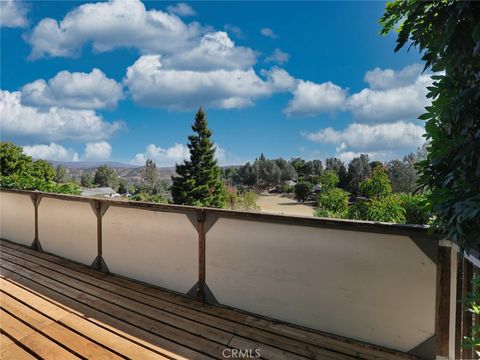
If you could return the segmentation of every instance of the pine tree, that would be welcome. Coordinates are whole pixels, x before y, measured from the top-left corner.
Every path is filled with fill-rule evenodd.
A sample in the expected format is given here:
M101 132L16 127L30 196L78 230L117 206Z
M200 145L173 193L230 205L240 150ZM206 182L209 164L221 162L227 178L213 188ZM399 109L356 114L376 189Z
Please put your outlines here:
M220 169L215 158L215 152L216 148L211 139L212 132L208 128L207 119L201 107L195 115L195 119L192 129L195 134L188 137L189 141L188 147L190 151L190 160L176 165L176 173L179 175L171 177L173 182L171 191L174 203L178 204L219 208L224 206L225 202L225 191Z

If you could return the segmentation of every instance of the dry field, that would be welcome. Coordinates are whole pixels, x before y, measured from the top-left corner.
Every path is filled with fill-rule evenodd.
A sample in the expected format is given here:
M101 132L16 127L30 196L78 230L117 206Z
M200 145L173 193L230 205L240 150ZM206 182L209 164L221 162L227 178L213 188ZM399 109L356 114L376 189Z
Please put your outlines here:
M308 203L304 204L300 203L295 200L283 195L263 193L258 195L256 203L260 207L262 212L276 213L281 214L289 215L308 216L313 216L314 207Z

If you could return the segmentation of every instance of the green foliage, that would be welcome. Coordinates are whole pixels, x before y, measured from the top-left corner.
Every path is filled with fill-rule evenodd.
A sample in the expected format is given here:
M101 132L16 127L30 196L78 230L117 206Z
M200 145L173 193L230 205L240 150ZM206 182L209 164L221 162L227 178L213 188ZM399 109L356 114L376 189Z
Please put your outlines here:
M343 189L346 190L348 189L349 178L348 177L348 173L344 163L339 159L337 158L327 158L326 161L325 171L332 170L336 173L339 179L339 183L338 186Z
M332 170L327 170L324 174L320 179L321 186L322 188L322 192L327 192L336 188L339 182L339 179L336 173Z
M321 217L340 218L346 218L348 214L348 210L349 196L347 192L342 189L336 188L332 188L327 191L323 191L318 195L317 200L318 207L315 212L315 216Z
M372 199L380 199L385 198L391 194L392 190L391 185L386 172L385 168L382 166L377 166L373 171L372 176L364 181L360 184L360 191L362 195Z
M313 186L310 182L302 181L300 181L295 184L294 188L294 192L295 198L297 201L304 202L308 197L311 194Z
M381 33L386 34L399 24L396 51L408 44L419 49L425 62L425 69L430 68L437 74L432 77L434 81L427 96L432 99L432 103L419 118L426 121L427 159L419 163L420 176L419 183L431 191L429 197L434 211L437 215L436 225L451 239L467 250L479 247L480 231L480 123L480 33L480 2L451 0L428 2L410 0L406 1L398 0L388 4L380 22L383 28Z
M139 193L130 197L129 199L135 201L150 202L162 204L167 204L168 202L166 197L161 194L149 195L151 194L145 193Z
M22 153L23 148L12 143L0 142L0 162L1 166L0 185L1 187L26 190L36 190L45 192L49 192L71 194L80 194L80 189L76 184L72 183L59 184L53 181L55 175L55 171L49 162L42 160L33 161L32 158Z
M256 204L257 196L256 192L250 191L239 191L232 187L226 188L226 207L233 210L256 211L260 210L260 207Z
M282 158L281 158L274 160L276 164L280 170L280 181L285 182L297 179L298 175L296 171L292 165L289 162Z
M53 181L53 180L55 176L55 171L51 164L48 162L44 160L37 160L32 163L31 171L30 173L33 177L42 179L48 182L49 181Z
M405 210L401 205L400 200L392 195L382 198L376 198L359 200L349 208L349 218L359 220L378 221L382 222L405 223Z
M405 222L408 224L429 224L430 220L432 217L431 205L430 204L427 196L423 194L411 194L404 193L396 195L405 211Z
M81 181L80 181L82 186L88 188L92 188L94 185L94 174L91 172L83 172L81 176Z
M60 165L58 165L55 170L55 172L54 181L58 183L65 183L69 182L69 179L66 168L64 166Z
M220 208L224 206L225 200L225 191L223 182L221 176L221 171L215 159L215 152L216 148L211 139L212 134L208 127L207 120L204 111L200 108L196 114L194 123L191 130L196 134L189 136L190 161L185 160L183 164L177 164L176 167L177 176L172 177L173 184L171 189L174 202L179 204Z
M360 157L355 158L349 163L348 170L348 190L354 195L359 195L360 191L360 185L366 178L370 177L371 173L371 168L369 163L369 159L368 155L362 154L361 153Z
M146 187L149 194L153 194L156 193L155 189L157 182L158 178L158 174L155 162L151 159L147 159L145 164L144 171L144 175Z
M96 170L93 181L93 184L98 187L110 187L115 190L117 190L119 185L119 178L117 172L112 168L106 165L102 165Z
M476 317L480 316L480 277L477 276L472 279L472 292L468 296L466 300L466 304L468 308L471 313L475 314L475 318ZM466 349L472 349L477 355L477 357L480 356L480 325L476 322L472 327L472 334L467 334L464 338L464 345Z
M0 142L0 167L1 175L6 176L17 174L29 174L31 170L32 165L32 161L31 157L24 154L22 147L16 145L10 142Z
M263 153L262 153L259 159L255 160L254 167L257 172L257 185L268 190L272 187L280 183L282 175L282 172L280 168L277 164L275 160L270 160L265 157Z
M294 186L287 184L282 184L278 186L279 191L282 193L290 194L294 192Z

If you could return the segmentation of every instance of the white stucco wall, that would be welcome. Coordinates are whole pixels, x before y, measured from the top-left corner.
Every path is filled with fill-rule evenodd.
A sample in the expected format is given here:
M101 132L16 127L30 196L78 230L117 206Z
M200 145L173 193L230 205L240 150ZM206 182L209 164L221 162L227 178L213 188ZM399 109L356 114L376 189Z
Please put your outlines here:
M89 202L72 201L43 197L39 205L38 214L38 219L39 239L43 250L87 265L91 265L97 255L97 219Z
M198 234L186 215L180 213L158 212L132 208L127 208L111 206L103 216L103 257L110 271L114 273L183 293L187 292L198 282Z
M0 236L5 239L21 244L29 246L33 243L35 232L35 221L34 206L29 194L17 194L2 191L0 194Z
M408 351L434 335L435 312L436 266L408 237L384 234L336 230L233 219L219 219L208 233L206 243L206 282L216 298L220 303L255 313L344 336L404 351Z

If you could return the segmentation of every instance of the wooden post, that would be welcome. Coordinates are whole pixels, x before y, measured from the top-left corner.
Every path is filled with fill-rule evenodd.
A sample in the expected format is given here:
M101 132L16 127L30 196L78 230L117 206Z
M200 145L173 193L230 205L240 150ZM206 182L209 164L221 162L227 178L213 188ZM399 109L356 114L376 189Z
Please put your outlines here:
M474 325L476 328L480 328L480 315L478 314L474 314L473 319ZM473 275L475 279L479 279L478 278L480 275L480 269L475 266L473 268ZM480 357L475 350L480 350L480 349L477 348L473 350L474 359L480 359Z
M456 310L455 333L455 359L462 359L463 355L463 325L462 327L463 319L463 255L460 251L458 254L457 269L457 275L456 298Z
M472 316L473 315L469 310L469 305L465 302L467 298L472 291L473 267L471 262L464 258L463 261L463 289L462 293L463 303L463 311L462 332L463 338L472 336L472 325L473 321ZM463 359L473 359L473 353L472 349L463 348Z
M449 354L449 334L450 312L450 292L451 248L447 247L439 246L437 269L436 303L436 319L435 323L436 345L436 355L448 358Z
M205 220L205 213L201 209L197 216L198 225L199 243L199 271L198 294L198 298L203 304L205 301L205 294L206 272L206 243Z
M103 259L103 238L102 219L109 206L109 205L102 202L98 200L92 200L90 204L96 216L97 222L97 256L94 260L91 266L95 269L108 273L109 270Z
M38 209L40 202L42 198L40 194L33 193L30 196L34 206L34 239L32 243L31 248L35 250L42 251L42 248L39 239L38 213Z

